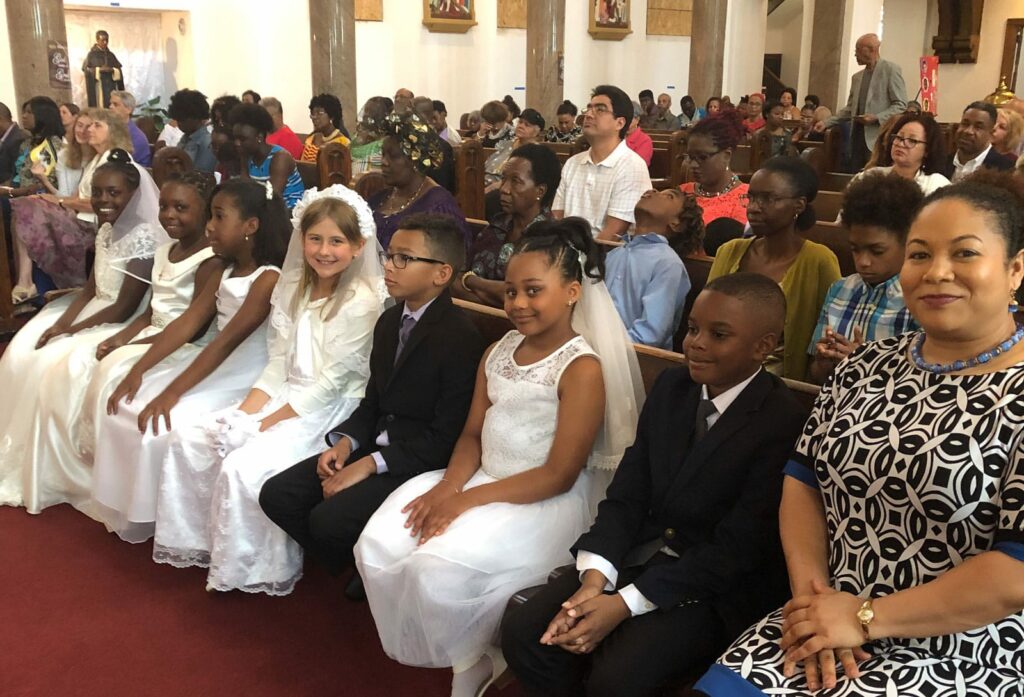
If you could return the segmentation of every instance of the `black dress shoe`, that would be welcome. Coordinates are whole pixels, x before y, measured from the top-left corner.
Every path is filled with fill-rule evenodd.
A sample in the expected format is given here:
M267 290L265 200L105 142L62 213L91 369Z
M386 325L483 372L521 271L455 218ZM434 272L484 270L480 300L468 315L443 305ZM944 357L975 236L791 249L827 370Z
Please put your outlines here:
M344 589L344 595L350 600L356 602L362 602L366 600L366 594L362 580L358 572L354 571L351 578Z

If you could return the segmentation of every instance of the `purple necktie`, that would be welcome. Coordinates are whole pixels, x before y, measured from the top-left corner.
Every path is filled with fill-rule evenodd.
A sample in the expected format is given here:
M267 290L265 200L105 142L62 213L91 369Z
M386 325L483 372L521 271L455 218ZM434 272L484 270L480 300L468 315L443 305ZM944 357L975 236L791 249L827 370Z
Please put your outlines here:
M399 333L399 338L395 356L395 362L396 364L402 353L411 333L416 325L416 319L410 315L404 315L402 321Z

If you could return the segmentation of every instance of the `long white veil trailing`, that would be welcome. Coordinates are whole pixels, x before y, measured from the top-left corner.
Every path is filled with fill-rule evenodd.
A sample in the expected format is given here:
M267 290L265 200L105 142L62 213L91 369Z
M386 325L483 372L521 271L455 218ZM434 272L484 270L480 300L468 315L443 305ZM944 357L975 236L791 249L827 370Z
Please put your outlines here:
M140 184L115 222L111 224L110 247L110 264L116 270L149 284L156 249L171 240L158 221L159 205L159 189L149 173L142 167L132 161L140 175Z
M585 339L600 358L606 397L604 424L598 435L587 467L596 470L615 470L625 451L634 442L639 414L645 398L643 382L635 350L603 281L589 278L583 273L583 289L572 318L573 329ZM586 256L580 253L580 268L585 266Z

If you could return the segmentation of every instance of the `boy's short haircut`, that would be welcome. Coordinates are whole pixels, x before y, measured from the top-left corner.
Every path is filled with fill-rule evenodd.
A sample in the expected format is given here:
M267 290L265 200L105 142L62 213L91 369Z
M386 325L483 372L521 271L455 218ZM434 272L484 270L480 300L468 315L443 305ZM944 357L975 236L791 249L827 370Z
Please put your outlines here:
M463 269L466 263L466 253L464 236L455 219L449 215L441 214L420 213L411 215L402 220L397 229L421 232L432 257L449 265L456 271Z
M741 300L744 306L749 312L751 322L759 322L764 326L766 333L774 333L781 337L784 328L786 316L786 297L778 284L764 275L748 272L738 272L714 279L705 286L704 291L713 291Z
M842 223L845 227L855 226L871 226L885 229L897 237L901 244L905 243L910 227L923 205L924 195L918 184L893 173L884 175L878 174L867 174L852 181L845 189L841 213Z

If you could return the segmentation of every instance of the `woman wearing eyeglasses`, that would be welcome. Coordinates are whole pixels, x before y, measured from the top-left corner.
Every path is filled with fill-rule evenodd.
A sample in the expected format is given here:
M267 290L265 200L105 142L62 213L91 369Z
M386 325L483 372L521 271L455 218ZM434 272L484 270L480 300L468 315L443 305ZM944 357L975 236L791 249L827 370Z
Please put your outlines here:
M858 177L871 173L887 174L892 173L916 182L926 196L938 189L949 185L950 181L941 173L944 167L946 155L941 129L931 116L916 114L904 114L892 126L887 147L882 148L878 158L878 166L865 169Z
M689 181L679 186L683 192L694 195L703 212L705 226L720 218L732 218L743 225L747 223L746 206L741 200L749 188L730 170L730 162L734 150L747 135L742 117L734 108L711 113L692 127L687 143L687 164Z
M833 252L823 245L805 239L800 233L814 226L816 218L812 204L818 190L818 177L812 167L800 158L780 156L769 159L753 176L744 200L753 237L730 240L718 249L708 280L740 271L763 274L780 284L787 301L784 335L777 352L766 361L766 368L777 375L796 380L805 380L810 360L806 352L827 291L840 276L838 260Z

